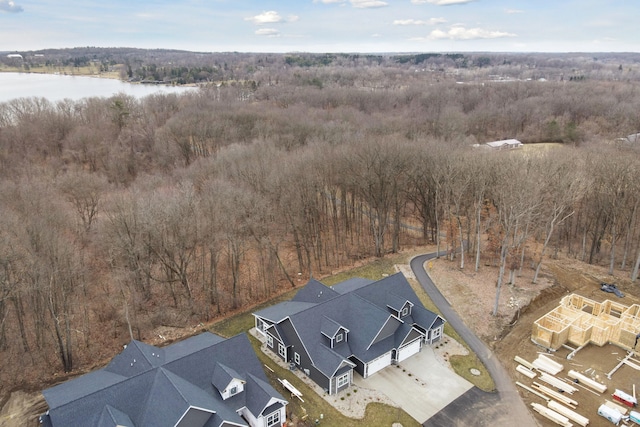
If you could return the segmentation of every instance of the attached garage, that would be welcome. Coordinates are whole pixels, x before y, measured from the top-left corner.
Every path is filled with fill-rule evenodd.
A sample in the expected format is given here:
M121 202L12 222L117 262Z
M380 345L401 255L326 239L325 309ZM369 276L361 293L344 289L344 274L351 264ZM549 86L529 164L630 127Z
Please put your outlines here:
M377 358L368 363L365 368L366 373L365 378L373 374L390 365L392 360L391 356L391 352L388 352Z
M421 338L419 338L399 348L398 353L398 362L401 362L412 356L420 351L421 345Z

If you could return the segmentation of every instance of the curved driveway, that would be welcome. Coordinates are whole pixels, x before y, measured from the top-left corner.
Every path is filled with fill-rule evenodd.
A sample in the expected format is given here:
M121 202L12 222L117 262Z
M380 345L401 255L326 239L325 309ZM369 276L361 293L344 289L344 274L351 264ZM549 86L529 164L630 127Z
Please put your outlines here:
M494 380L497 392L490 393L482 391L475 387L457 399L427 421L422 425L432 427L453 426L502 426L517 425L521 427L533 427L538 425L533 416L521 399L515 385L510 378L507 372L490 350L463 322L449 303L436 287L424 268L425 262L436 257L438 253L432 253L415 257L410 261L410 265L418 281L441 312L443 316L475 353L483 363Z

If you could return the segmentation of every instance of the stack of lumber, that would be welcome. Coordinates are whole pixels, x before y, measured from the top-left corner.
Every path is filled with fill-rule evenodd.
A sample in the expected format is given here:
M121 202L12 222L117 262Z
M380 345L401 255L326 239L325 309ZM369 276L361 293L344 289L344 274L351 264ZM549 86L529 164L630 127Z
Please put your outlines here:
M566 416L560 414L540 404L536 403L531 403L531 405L535 411L539 413L546 418L563 427L572 427L573 425Z
M600 393L604 393L608 387L604 384L600 383L573 370L568 371L568 376L573 379L578 380L582 384Z
M536 377L536 373L531 370L528 368L522 365L518 365L516 368L516 370L529 378L532 379Z
M586 427L589 423L589 419L566 407L552 400L547 403L548 407L562 415L566 416L569 420L573 421L583 427Z
M577 401L566 396L561 393L541 384L534 382L532 388L550 397L559 401L573 409L577 407L578 403Z
M552 375L556 375L564 369L563 365L559 363L552 360L543 354L540 354L537 359L532 362L532 366L541 371L547 372Z
M559 379L551 375L541 372L539 378L539 379L548 384L567 393L572 394L579 390L570 384Z

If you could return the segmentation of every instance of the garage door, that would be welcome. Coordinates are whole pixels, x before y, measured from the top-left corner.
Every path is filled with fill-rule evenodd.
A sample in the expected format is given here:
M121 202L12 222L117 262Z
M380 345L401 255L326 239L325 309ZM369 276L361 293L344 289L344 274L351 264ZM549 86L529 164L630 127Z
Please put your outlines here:
M367 368L367 376L369 376L390 365L391 365L391 351L375 359L368 363Z
M412 342L401 347L398 352L398 362L400 362L419 352L420 350L420 337Z

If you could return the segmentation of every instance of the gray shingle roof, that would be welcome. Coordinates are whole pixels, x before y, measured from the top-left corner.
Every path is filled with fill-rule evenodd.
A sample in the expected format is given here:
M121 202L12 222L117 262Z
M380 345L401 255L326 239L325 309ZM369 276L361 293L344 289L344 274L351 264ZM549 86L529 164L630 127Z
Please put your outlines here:
M410 331L413 324L417 324L425 330L441 324L445 320L424 307L402 273L398 273L377 281L358 278L349 280L329 288L317 281L312 281L297 293L296 298L300 297L294 305L279 304L270 312L272 321L277 322L289 317L310 355L316 368L328 376L332 375L347 358L354 356L365 363L398 346L397 341L401 343ZM348 339L331 349L322 340L322 334L333 337L340 326L349 330ZM413 306L412 315L399 320L393 317L389 307L393 307L397 311L401 310L408 300ZM295 305L301 301L310 302L315 298L322 300L304 307ZM264 310L255 314L262 316Z
M315 305L317 303L286 301L281 303L280 303L255 312L254 315L275 322L280 320L285 317L305 310Z
M249 396L260 396L259 402L271 399L286 404L281 395L273 387L263 385L268 381L248 339L244 334L225 340L212 334L207 333L181 341L175 349L171 346L161 349L138 342L131 344L105 368L43 391L49 407L49 420L52 426L93 425L109 426L110 421L127 423L126 417L137 427L174 424L183 416L202 426L219 426L224 422L242 425L247 423L235 412L250 402ZM224 401L212 382L216 364L227 366L227 373L249 376L256 379L251 385L246 384L244 392ZM134 373L130 375L131 362L137 365ZM155 358L165 362L153 367ZM112 371L122 372L129 376L121 375ZM145 365L147 370L141 371Z
M214 387L221 392L224 391L234 378L235 379L244 380L243 377L234 370L220 363L216 363L213 373L212 383Z
M300 289L292 299L295 302L304 302L316 304L329 300L340 294L331 288L312 278L304 287Z
M374 282L373 280L363 278L355 277L357 278L352 278L334 285L330 288L341 294L345 294L351 292L364 286L366 286Z

